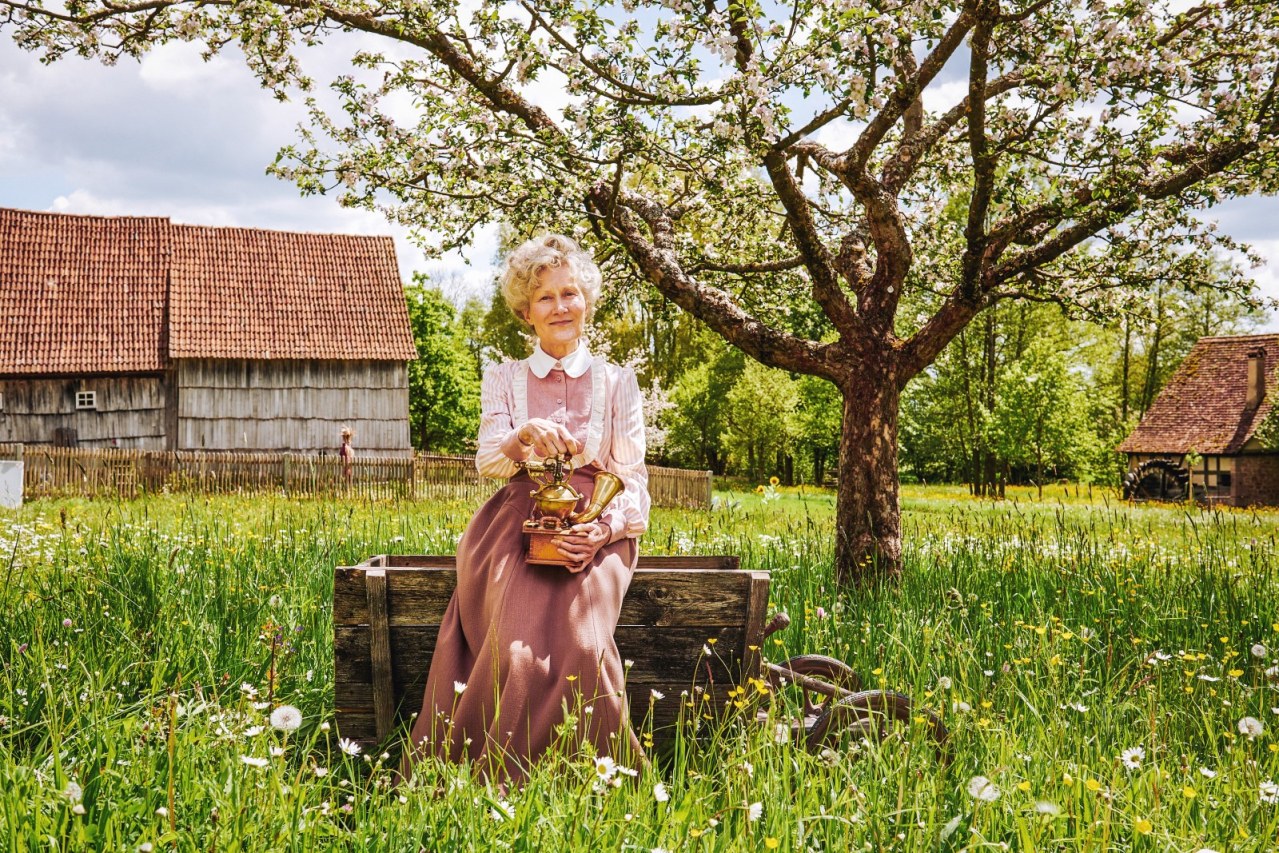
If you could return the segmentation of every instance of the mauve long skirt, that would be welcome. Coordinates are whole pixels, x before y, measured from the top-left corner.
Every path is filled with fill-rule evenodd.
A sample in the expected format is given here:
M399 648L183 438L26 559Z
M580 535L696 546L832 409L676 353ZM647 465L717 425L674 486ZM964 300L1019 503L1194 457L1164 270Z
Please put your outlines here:
M404 768L406 778L414 758L424 753L457 762L470 760L475 770L498 780L522 781L530 764L547 751L568 709L578 720L572 745L589 740L602 755L643 755L627 720L623 666L613 636L638 555L636 540L628 538L603 547L586 570L573 574L563 567L527 565L521 523L531 514L533 482L524 473L513 479L480 508L458 542L456 590L444 615L429 672L421 711L414 724ZM591 466L573 472L570 483L589 500L596 468Z

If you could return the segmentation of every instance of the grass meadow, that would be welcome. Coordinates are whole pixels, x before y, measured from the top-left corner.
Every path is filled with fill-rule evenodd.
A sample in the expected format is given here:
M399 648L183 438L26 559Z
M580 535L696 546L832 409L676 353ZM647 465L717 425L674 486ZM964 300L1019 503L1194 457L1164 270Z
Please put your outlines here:
M471 507L458 504L371 504L237 497L156 496L131 502L43 501L0 515L0 845L3 850L716 850L1269 850L1279 842L1279 607L1276 572L1278 515L1249 511L1123 505L1111 494L1053 487L1041 499L1015 489L1003 503L972 500L961 489L908 487L903 491L906 571L898 584L837 595L830 571L833 495L809 490L719 493L711 512L655 511L647 553L738 553L744 566L773 572L772 609L788 611L793 625L767 642L770 660L813 651L845 659L872 685L902 690L944 718L952 733L953 761L943 765L927 747L919 725L884 743L851 743L816 757L777 739L771 725L736 725L682 744L674 759L604 779L587 758L544 761L524 789L504 793L451 766L424 766L413 787L392 789L386 759L344 753L332 728L331 568L379 553L452 553ZM780 722L797 697L783 697L771 710ZM301 722L277 711L283 704L300 710Z

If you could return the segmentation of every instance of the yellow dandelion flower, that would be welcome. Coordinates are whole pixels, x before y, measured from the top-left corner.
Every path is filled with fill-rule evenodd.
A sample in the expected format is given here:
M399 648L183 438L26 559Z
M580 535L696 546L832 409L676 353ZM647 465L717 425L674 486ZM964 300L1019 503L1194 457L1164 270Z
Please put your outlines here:
M1093 792L1099 791L1103 785L1095 778L1088 778L1084 784L1086 789Z
M1188 785L1183 787L1182 792L1183 796L1187 799L1195 799L1197 796L1197 791L1191 786Z
M765 838L764 843L766 848L770 850L778 849L780 843L779 839L770 836Z
M1134 829L1140 834L1144 835L1152 833L1153 828L1152 823L1148 820L1143 818L1138 820L1134 825Z
M1029 792L1032 788L1030 781L1024 780L1017 784L1017 789L1024 792Z

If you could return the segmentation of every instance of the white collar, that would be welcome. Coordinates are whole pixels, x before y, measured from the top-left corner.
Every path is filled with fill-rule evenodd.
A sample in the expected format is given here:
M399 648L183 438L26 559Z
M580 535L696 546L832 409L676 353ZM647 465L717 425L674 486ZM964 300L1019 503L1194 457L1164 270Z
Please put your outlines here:
M562 368L567 375L572 378L577 378L585 374L591 366L592 358L584 341L579 341L576 350L562 359L557 360L542 349L539 342L535 346L533 352L527 360L529 368L536 377L540 379L545 378L553 368Z

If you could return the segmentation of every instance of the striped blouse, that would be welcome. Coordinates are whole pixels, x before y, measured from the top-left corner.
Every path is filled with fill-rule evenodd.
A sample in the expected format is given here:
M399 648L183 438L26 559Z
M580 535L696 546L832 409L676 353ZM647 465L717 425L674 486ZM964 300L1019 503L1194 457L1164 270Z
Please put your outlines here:
M645 463L645 441L642 401L634 371L594 357L590 367L590 405L583 452L572 458L576 468L591 463L620 477L626 489L614 499L600 519L613 529L612 541L643 535L647 528L650 504ZM476 460L478 471L485 477L509 478L518 472L515 460L526 460L532 453L520 443L516 433L529 419L529 385L531 373L527 359L493 365L485 371L481 388L481 419Z

